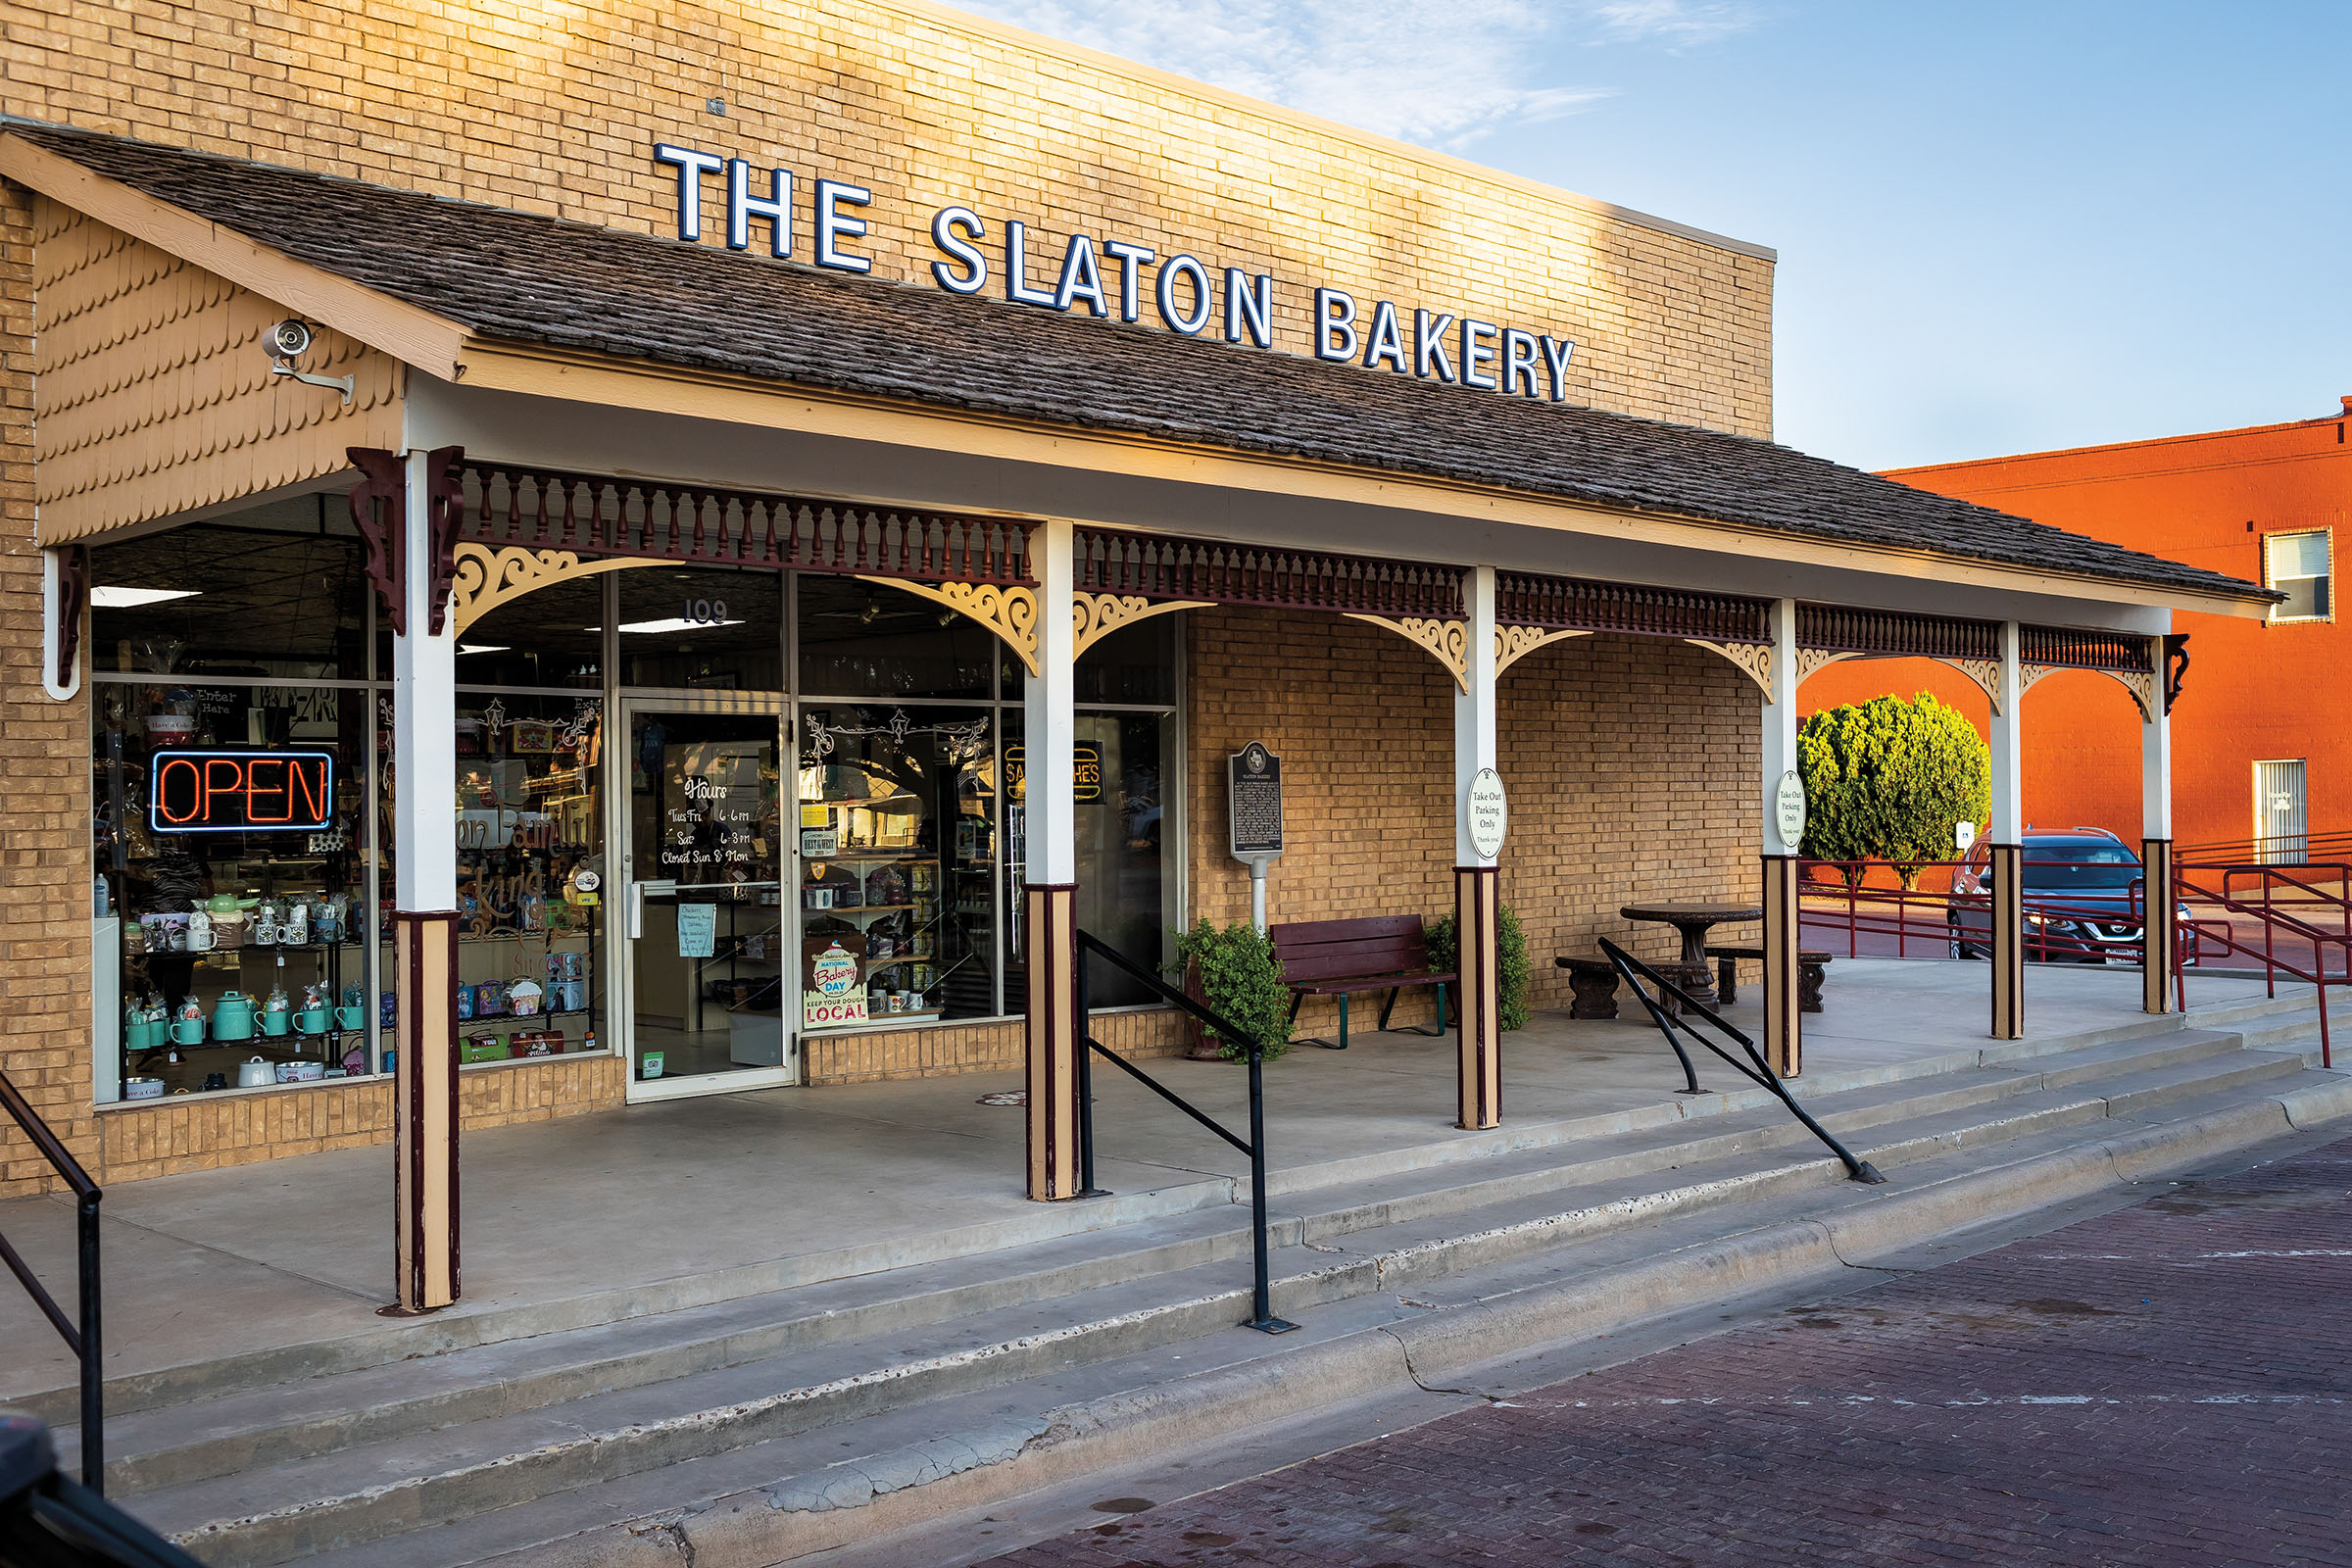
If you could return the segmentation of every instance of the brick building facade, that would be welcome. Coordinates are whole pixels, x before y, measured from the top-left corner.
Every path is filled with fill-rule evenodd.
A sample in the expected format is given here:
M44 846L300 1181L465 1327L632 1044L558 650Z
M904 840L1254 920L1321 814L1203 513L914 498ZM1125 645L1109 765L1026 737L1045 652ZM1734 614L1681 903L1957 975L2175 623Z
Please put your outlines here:
M1623 900L1765 890L1768 1034L1795 1071L1793 864L1768 806L1792 758L1794 680L1815 654L1963 653L2016 682L2021 632L2059 662L2152 685L2174 607L2245 613L2249 588L1770 447L1772 253L906 0L777 6L367 10L322 0L269 14L201 5L22 9L0 139L7 385L0 750L19 788L0 818L0 988L9 1076L104 1181L402 1138L403 1245L447 1217L432 1175L461 1127L595 1110L672 1092L1026 1067L1033 1197L1069 1196L1071 911L1079 899L1147 947L1155 927L1247 917L1248 874L1225 851L1223 760L1251 739L1284 757L1291 835L1271 879L1276 921L1453 911L1467 932L1457 1036L1467 1124L1500 1117L1493 936L1496 896L1527 923L1539 1007L1563 1000L1545 956L1614 933ZM236 860L193 856L186 889L160 894L175 832L133 806L174 737L205 753L332 751L346 794L306 855L333 861L356 968L318 967L327 1080L116 1099L183 1053L109 1039L134 988L220 967L169 945L207 900L276 902ZM555 1054L457 1063L488 937L587 993ZM852 936L855 1019L803 1013L829 930ZM1139 1055L1179 1049L1175 1015L1149 1007L1100 1014L1106 1045ZM680 863L744 872L724 894L631 858L681 822ZM1507 849L1481 839L1462 803L1492 773L1509 789ZM313 577L302 649L254 650ZM1 1140L0 1193L49 1180L21 1141ZM1145 696L1108 690L1093 648L1127 651ZM124 934L94 937L93 881L107 882ZM216 1007L195 1048L252 1038ZM929 790L933 814L903 825L884 807ZM457 776L460 809L410 787ZM520 863L520 912L489 888ZM420 1253L404 1302L435 1296ZM705 1027L706 1002L758 1038Z

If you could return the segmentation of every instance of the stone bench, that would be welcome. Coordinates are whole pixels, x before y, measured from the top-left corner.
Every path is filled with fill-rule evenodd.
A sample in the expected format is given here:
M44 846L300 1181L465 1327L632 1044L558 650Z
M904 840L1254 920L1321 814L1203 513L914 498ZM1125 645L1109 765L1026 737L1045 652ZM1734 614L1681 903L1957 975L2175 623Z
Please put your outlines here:
M1798 999L1800 1011L1815 1013L1823 1011L1822 992L1826 979L1826 968L1834 960L1829 953L1817 950L1801 950L1798 954ZM1737 964L1741 958L1762 963L1765 954L1760 945L1709 944L1704 951L1717 962L1717 992L1725 1004L1736 1001Z
M1554 966L1568 970L1573 997L1569 1014L1572 1019L1606 1020L1621 1016L1616 995L1620 977L1615 965L1603 956L1557 956ZM1643 960L1672 985L1690 992L1706 979L1706 965L1676 960ZM1663 997L1663 1005L1669 1016L1680 1017L1681 1004L1670 994Z

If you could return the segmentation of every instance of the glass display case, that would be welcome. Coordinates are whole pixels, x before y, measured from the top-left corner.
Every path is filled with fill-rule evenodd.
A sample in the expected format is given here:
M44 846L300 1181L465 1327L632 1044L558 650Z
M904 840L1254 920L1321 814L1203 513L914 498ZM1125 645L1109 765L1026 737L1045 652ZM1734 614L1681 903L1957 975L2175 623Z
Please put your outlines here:
M823 1028L882 1021L991 1016L996 1012L993 885L997 777L992 716L984 710L824 705L803 710L799 750L803 1027Z

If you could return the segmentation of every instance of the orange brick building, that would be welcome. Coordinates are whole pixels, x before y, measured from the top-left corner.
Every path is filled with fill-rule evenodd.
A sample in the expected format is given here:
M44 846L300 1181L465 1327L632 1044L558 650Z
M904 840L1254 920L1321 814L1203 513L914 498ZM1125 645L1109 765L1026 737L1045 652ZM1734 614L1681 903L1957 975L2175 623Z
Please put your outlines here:
M2187 635L2193 671L2175 709L2175 827L2183 854L2202 848L2292 857L2313 838L2352 831L2352 637L2340 622L2330 585L2333 545L2352 500L2352 396L2331 416L2230 430L1892 470L1897 481L2267 585L2288 596L2263 619L2183 612L2175 627ZM2139 718L2111 683L2084 672L2058 672L2029 688L2022 709L2030 742L2024 781L2027 821L2048 827L2099 826L2132 840L2140 833ZM1807 679L1800 696L1803 712L1890 693L1933 692L1986 724L1989 707L1982 689L1944 664L1910 661L1831 665Z

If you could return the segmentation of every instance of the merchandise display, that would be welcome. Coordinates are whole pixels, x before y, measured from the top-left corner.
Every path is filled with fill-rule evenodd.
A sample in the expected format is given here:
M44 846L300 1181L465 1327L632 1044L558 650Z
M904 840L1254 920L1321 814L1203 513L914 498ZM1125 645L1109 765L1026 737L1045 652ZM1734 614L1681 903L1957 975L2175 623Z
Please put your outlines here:
M95 686L94 824L99 879L119 919L121 1027L105 1030L95 1049L119 1053L125 1099L316 1080L331 1064L347 1073L368 1068L365 1019L350 1027L309 999L332 994L368 967L368 951L356 934L369 870L358 849L368 769L365 697L338 689L172 679L108 682ZM159 751L202 787L167 795L157 784ZM296 805L325 831L272 826ZM285 1076L275 1069L298 1062L311 1066ZM264 1071L250 1068L257 1047Z
M803 714L799 775L804 1027L816 1028L900 1020L987 1015L993 1008L993 903L996 757L990 718L958 710L924 710L919 723L905 709L810 709Z
M459 864L457 1018L464 1024L497 1024L527 1018L533 1050L518 1048L519 1034L496 1027L463 1030L461 1060L474 1062L593 1052L599 1009L601 906L593 894L602 877L600 772L603 739L602 702L594 697L461 694L457 791Z

